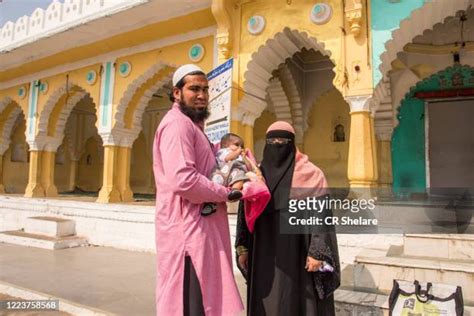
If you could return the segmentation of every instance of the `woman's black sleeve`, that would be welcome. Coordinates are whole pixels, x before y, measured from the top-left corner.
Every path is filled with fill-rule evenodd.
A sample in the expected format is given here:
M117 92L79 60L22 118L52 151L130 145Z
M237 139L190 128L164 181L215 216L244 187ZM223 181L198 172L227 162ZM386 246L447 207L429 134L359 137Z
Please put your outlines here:
M249 232L245 218L244 207L244 203L245 202L241 201L239 202L237 219L236 234L235 245L236 249L239 246L243 246L248 249L250 245L249 246L250 238L250 232Z

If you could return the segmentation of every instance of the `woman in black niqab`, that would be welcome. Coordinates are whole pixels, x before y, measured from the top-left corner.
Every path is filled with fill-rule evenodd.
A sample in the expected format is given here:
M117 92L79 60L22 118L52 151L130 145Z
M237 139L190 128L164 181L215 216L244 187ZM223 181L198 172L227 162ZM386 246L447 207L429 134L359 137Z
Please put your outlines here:
M271 199L267 206L255 223L254 234L249 233L244 219L243 202L239 207L239 211L237 227L236 245L238 249L248 249L247 271L243 271L247 281L247 314L253 316L271 316L302 315L326 316L335 315L334 307L333 292L338 286L340 273L335 233L307 234L285 234L280 232L280 226L281 214L288 211L290 197L295 169L296 159L298 153L294 140L294 131L288 123L278 122L272 125L267 132L263 160L260 166L267 185L271 193ZM306 261L308 256L317 260L329 262L334 268L334 272L308 272L305 268Z

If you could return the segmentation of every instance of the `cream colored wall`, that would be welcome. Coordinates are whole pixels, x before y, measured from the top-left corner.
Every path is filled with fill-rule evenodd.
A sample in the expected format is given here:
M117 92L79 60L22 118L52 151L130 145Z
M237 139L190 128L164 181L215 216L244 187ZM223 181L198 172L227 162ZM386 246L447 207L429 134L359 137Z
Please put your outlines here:
M315 101L308 121L309 125L304 138L304 147L303 152L308 155L311 161L323 170L329 183L329 187L348 187L347 170L350 122L349 107L338 90L334 88ZM333 142L334 132L334 127L338 124L343 124L345 132L345 142Z
M12 133L10 146L3 156L3 185L4 183L6 193L24 193L28 180L29 165L28 161L24 162L15 162L11 161L12 151L15 145L22 145L24 149L25 157L28 160L28 150L29 146L26 142L25 134L26 126L26 122L22 114L17 126L14 129Z

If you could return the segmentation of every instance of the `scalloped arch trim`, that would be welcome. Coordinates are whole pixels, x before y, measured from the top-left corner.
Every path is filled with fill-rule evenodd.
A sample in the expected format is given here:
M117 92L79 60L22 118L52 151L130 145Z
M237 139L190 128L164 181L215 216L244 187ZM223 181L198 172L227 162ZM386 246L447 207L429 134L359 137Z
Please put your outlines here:
M317 39L311 36L306 32L302 32L285 27L282 31L277 33L273 38L267 40L264 45L260 46L257 51L252 54L251 59L247 65L247 69L244 75L243 89L246 93L240 102L237 110L233 112L237 114L235 118L244 124L253 125L255 119L259 117L267 105L265 101L273 70L278 69L278 66L297 52L304 48L309 49L313 49L330 58L336 66L336 62L331 57L331 52L325 48L324 43L320 43Z
M458 10L466 10L468 6L474 4L474 0L433 0L426 3L421 7L413 11L409 17L401 21L399 28L392 32L392 39L386 42L385 46L386 50L379 56L382 62L379 67L382 77L375 87L374 98L372 102L373 112L375 113L385 97L389 96L389 85L386 84L386 77L391 68L391 64L397 57L398 52L402 51L404 46L412 41L417 35L422 35L424 31L432 28L436 23L442 23L445 19L455 15Z

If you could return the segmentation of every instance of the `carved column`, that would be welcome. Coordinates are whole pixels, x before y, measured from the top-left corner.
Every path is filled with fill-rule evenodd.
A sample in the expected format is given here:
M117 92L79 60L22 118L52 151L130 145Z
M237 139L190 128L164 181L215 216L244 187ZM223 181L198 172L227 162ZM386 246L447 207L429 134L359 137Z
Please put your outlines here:
M349 145L348 168L348 177L351 189L356 188L372 188L377 185L378 175L375 138L373 119L371 115L369 107L370 95L364 95L362 96L355 96L347 97L346 100L350 106L351 123Z
M217 33L216 37L218 48L218 63L221 64L222 63L231 57L232 45L232 21L230 13L232 9L232 1L228 0L213 0L212 2L211 9L217 23Z
M42 163L41 159L42 155L42 151L35 150L31 150L30 152L29 173L29 177L27 186L25 192L25 197L45 197L45 192L41 182L41 169Z

